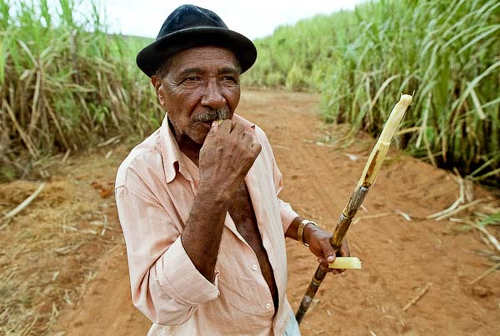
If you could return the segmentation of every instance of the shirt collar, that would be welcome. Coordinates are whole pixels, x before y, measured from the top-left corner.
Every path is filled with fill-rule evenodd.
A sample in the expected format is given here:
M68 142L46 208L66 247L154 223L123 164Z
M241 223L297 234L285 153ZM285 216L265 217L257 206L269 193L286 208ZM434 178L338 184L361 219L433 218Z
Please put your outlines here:
M172 131L169 126L168 117L169 116L165 115L160 128L160 149L163 161L163 165L166 178L166 182L169 183L175 178L177 172L175 163L177 162L178 168L181 173L186 170L183 169L184 161L182 157L182 153L179 148L178 144Z

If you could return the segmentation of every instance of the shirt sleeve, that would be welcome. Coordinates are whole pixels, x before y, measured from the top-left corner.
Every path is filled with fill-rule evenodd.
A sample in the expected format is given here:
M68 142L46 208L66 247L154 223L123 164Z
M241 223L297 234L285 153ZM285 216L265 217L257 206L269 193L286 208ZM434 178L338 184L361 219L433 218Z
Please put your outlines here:
M281 191L284 187L282 174L278 167L270 144L268 140L263 131L259 129L261 133L261 144L265 152L269 154L270 160L272 166L273 178L276 195L278 196ZM293 221L298 215L293 209L290 204L282 200L278 197L279 204L280 208L280 212L281 220L283 228L283 232L286 233L290 225Z
M126 243L133 304L154 323L162 325L178 325L183 323L190 317L200 304L213 300L219 296L219 291L217 286L218 278L218 273L213 284L207 280L195 267L185 250L182 244L179 231L173 223L167 212L149 191L146 186L142 186L140 178L136 177L136 181L132 176L132 181L127 181L127 185L118 186L115 191L117 208L119 217Z
M296 217L298 217L298 215L293 209L290 204L278 198L280 206L280 210L281 220L283 227L283 232L287 232L288 228ZM279 194L283 187L283 180L282 175L280 171L275 162L274 163L274 176L276 195Z

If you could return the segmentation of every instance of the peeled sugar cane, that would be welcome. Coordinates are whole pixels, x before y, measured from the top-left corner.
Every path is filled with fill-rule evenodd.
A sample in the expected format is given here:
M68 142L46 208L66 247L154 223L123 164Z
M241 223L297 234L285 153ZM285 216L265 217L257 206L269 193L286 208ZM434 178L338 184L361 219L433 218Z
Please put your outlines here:
M389 148L392 139L399 126L408 106L412 103L412 95L403 94L399 102L394 107L380 135L378 140L371 153L364 170L362 176L359 181L358 187L363 186L368 187L372 185L383 162Z
M362 265L360 259L356 257L336 257L335 261L334 262L329 264L329 268L334 269L361 269Z

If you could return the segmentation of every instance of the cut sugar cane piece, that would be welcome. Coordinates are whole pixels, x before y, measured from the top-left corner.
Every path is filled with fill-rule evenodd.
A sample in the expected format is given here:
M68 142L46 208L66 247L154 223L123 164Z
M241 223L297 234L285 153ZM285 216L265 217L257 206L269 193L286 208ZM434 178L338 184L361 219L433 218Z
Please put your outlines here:
M334 262L329 264L329 268L336 269L361 269L362 265L360 259L356 257L337 257Z
M216 121L218 124L216 125L220 126L224 119L222 115L221 110L217 110L217 117Z
M215 122L217 122L217 125L220 126L225 119L229 119L227 111L222 109L218 109L216 112L217 116Z

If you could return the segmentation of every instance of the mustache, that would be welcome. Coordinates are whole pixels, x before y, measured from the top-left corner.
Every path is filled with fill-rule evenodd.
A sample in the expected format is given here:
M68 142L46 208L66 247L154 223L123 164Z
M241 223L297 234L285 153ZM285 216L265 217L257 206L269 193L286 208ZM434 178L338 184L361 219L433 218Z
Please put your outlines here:
M212 109L205 112L199 115L194 118L194 121L207 122L212 122L216 120L220 120L229 119L230 117L230 112L228 108L223 108L219 109Z

